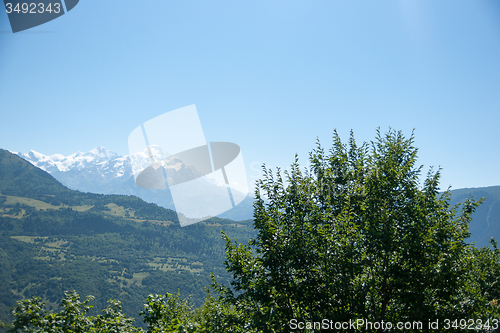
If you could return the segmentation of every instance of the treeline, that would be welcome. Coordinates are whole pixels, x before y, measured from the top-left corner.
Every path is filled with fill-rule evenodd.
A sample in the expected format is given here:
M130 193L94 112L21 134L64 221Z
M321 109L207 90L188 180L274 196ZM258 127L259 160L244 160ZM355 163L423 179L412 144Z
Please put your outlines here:
M93 316L88 314L91 308L92 296L88 296L83 300L74 290L64 294L59 311L47 311L43 302L37 297L21 301L12 310L15 320L8 325L0 324L7 328L7 332L38 332L55 333L78 332L115 332L125 333L142 332L177 332L181 333L194 332L205 333L228 332L245 332L231 325L238 324L238 316L234 308L210 295L208 295L203 305L197 308L188 300L182 299L179 294L149 295L145 301L144 307L140 314L144 327L134 326L134 319L127 316L122 312L121 302L114 300L108 301L108 305L97 315ZM231 322L227 321L231 317Z

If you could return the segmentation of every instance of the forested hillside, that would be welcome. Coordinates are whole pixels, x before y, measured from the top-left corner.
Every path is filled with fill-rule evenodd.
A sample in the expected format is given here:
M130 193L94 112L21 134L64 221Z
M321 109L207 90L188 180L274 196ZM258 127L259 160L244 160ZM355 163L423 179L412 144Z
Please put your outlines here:
M210 272L214 272L223 281L229 277L223 267L224 255L224 243L221 237L221 230L242 241L246 241L255 234L250 220L237 222L216 218L182 228L178 224L176 213L131 196L99 195L69 190L59 183L50 175L18 157L4 150L0 150L0 281L0 321L9 322L9 308L15 305L16 301L36 295L42 297L49 309L57 307L66 290L74 290L82 295L92 295L96 297L93 303L96 309L102 309L110 298L123 301L124 312L134 317L143 309L144 299L151 293L180 292L184 298L191 294L194 304L201 304L205 296L204 287L210 285Z
M476 210L472 215L473 220L472 221L469 230L472 236L467 240L470 242L474 242L479 247L489 245L489 241L493 236L496 240L500 240L500 186L490 186L492 187L472 188L459 189L451 191L452 194L450 202L453 205L460 202L463 202L471 196L477 200L481 198L485 198L481 205Z

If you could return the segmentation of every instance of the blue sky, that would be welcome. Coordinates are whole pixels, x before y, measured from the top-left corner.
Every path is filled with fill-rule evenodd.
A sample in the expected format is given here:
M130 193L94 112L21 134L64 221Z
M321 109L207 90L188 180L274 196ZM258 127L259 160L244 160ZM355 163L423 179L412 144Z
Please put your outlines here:
M0 148L24 152L32 149L47 155L58 153L66 155L103 146L122 155L128 154L127 138L131 131L142 123L165 112L195 103L208 141L231 141L241 146L250 182L259 175L259 165L287 167L297 153L304 166L318 136L325 147L330 147L333 128L347 141L351 128L359 141L373 140L377 126L384 132L390 127L410 135L414 127L420 165L442 167L442 189L500 185L500 139L500 2L491 0L476 1L180 1L82 0L72 11L55 20L23 32L12 34L5 11L0 14Z

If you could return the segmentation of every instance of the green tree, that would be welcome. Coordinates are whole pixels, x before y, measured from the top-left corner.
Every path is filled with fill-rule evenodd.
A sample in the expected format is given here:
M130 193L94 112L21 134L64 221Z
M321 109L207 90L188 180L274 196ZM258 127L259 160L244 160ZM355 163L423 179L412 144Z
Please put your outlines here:
M62 310L58 313L44 311L44 304L39 297L33 297L27 300L19 301L12 312L15 318L14 322L10 326L8 332L36 332L53 333L66 332L81 333L90 332L93 327L92 319L85 315L92 306L87 305L94 297L88 296L84 302L80 301L80 296L73 291L65 293L61 303Z
M468 255L464 257L464 261L468 264L468 268L466 277L467 281L466 287L459 296L460 303L461 307L469 309L469 312L482 314L484 319L493 318L500 318L500 251L497 246L497 242L492 238L490 242L492 247L483 247L479 249L475 247L469 247Z
M108 333L134 333L143 332L143 330L132 325L133 319L126 317L121 311L121 307L120 302L111 299L108 306L103 310L103 314L95 317L85 315L93 307L87 304L94 298L88 295L84 301L80 301L80 297L75 291L65 292L61 305L61 309L59 312L45 311L44 304L39 297L33 297L30 299L17 302L17 306L12 311L15 319L9 326L8 332L73 333L87 333L91 332Z
M139 328L134 327L132 323L135 319L126 317L127 316L120 311L122 311L121 302L114 300L110 300L107 307L102 310L102 314L95 317L94 324L94 331L101 333L120 333L125 332L130 333L143 332L143 330Z
M204 303L197 311L197 321L199 325L197 332L202 333L247 333L249 328L245 319L245 315L232 302L231 294L227 292L227 288L222 287L216 284L214 276L212 274L213 285L215 292L219 294L219 297L214 297L207 289L207 295Z
M498 263L498 250L474 250L465 242L472 213L479 203L471 199L459 206L449 207L449 191L438 196L440 173L430 171L421 183L420 176L422 168L416 166L417 154L413 135L408 139L400 132L391 130L383 136L378 130L375 141L357 146L352 132L348 144L343 144L338 134L334 133L334 145L327 154L320 144L310 153L310 168L300 169L297 156L289 171L282 173L264 169L264 179L257 182L254 218L258 236L247 245L233 242L225 235L227 256L226 267L233 276L232 285L236 294L225 288L226 297L245 317L250 330L266 332L289 332L291 320L317 322L327 318L330 323L362 320L373 323L423 322L422 331L428 330L428 321L462 318L478 319L496 313L483 311L499 292L493 262ZM375 326L358 326L357 331L383 331ZM480 269L480 254L491 259ZM479 276L472 273L479 270L492 273ZM478 297L487 288L489 297Z
M149 295L144 306L144 310L139 314L143 317L143 321L148 325L147 330L148 333L158 333L162 332L183 333L195 332L198 325L195 321L195 312L189 300L181 300L179 292L175 295L168 293L165 296L161 295Z

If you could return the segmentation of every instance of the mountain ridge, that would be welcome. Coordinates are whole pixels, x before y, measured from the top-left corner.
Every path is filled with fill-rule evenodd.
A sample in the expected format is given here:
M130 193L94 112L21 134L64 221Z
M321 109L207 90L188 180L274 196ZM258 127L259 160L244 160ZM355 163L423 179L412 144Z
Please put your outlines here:
M81 152L77 152L67 156L60 154L47 155L31 150L27 153L14 153L38 167L50 173L57 170L63 172L71 170L75 168L80 169L93 165L108 162L108 161L122 157L122 156L107 149L101 146L100 146L85 153Z
M148 154L139 154L122 156L103 147L98 147L86 153L75 153L63 158L58 154L49 156L33 151L26 153L14 153L41 169L48 172L64 185L71 189L87 192L105 194L112 194L133 195L141 198L147 202L154 203L167 209L176 210L170 189L164 190L158 189L154 190L144 189L136 185L133 170L148 163L150 159ZM241 204L217 216L237 220L245 220L253 218L253 197L249 194ZM202 180L196 180L198 184L197 190L204 190L205 205L219 205L218 200L213 200L228 194L226 188L209 184L204 184ZM187 168L182 168L174 172L181 174ZM157 160L165 157L158 153ZM177 211L184 212L181 205ZM55 160L51 156L56 156Z

